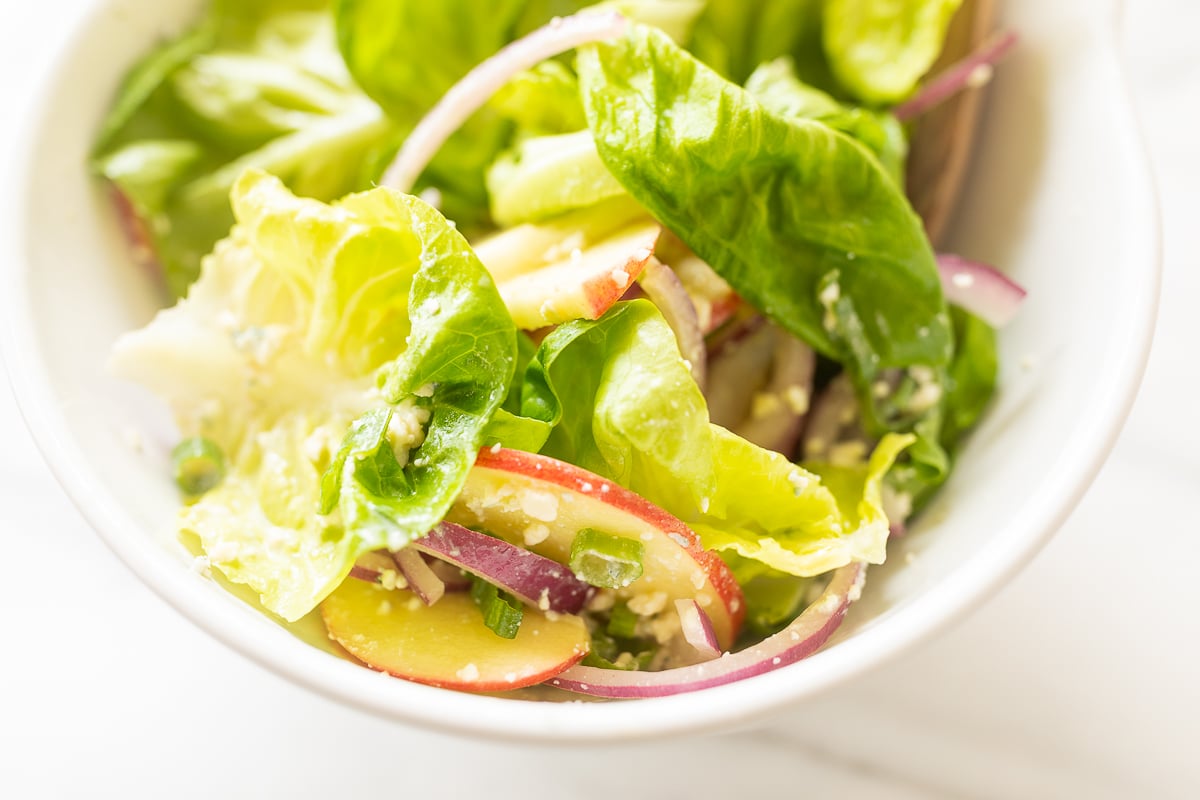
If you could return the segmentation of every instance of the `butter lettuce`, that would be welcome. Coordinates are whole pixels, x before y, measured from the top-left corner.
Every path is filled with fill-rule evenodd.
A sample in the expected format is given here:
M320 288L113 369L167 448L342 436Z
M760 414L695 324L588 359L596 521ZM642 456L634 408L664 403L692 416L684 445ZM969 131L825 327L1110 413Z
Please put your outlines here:
M804 83L796 76L794 62L790 57L782 57L759 66L746 81L745 88L771 112L787 119L810 119L819 121L859 141L871 151L898 186L904 187L908 144L904 128L894 115L843 104L827 93Z
M862 470L829 471L829 485L820 476L710 423L704 399L680 354L673 333L654 306L645 300L619 304L599 320L566 323L547 336L524 374L522 414L553 426L542 452L606 476L658 504L693 527L707 548L733 553L789 575L815 576L853 561L883 562L889 527L880 502L880 480L913 437L888 435Z
M831 69L841 86L862 101L873 104L892 104L905 99L941 53L951 18L962 4L960 0L827 0L822 38Z
M622 39L580 49L578 67L585 108L601 159L628 192L697 253L741 295L782 327L844 366L853 379L873 434L912 427L924 414L881 401L872 388L886 369L944 368L953 353L952 331L932 251L921 224L896 182L864 145L822 123L775 114L748 92L728 82L652 29L637 25Z
M209 436L228 456L230 470L221 485L180 511L180 533L195 534L214 569L257 592L264 607L290 621L307 613L346 576L356 558L367 550L406 542L438 522L460 489L483 438L484 425L507 394L517 357L516 331L491 279L460 234L438 213L418 199L384 188L354 195L330 205L292 195L277 178L251 170L235 183L231 200L238 224L204 261L201 276L184 300L116 343L112 361L117 373L140 381L169 400L183 434Z
M398 130L354 83L338 55L328 0L216 0L192 29L143 58L127 75L97 138L91 166L123 195L145 233L148 246L173 295L182 296L199 273L201 260L228 231L234 220L229 203L230 188L246 168L261 168L281 177L295 193L327 201L370 184L397 143Z

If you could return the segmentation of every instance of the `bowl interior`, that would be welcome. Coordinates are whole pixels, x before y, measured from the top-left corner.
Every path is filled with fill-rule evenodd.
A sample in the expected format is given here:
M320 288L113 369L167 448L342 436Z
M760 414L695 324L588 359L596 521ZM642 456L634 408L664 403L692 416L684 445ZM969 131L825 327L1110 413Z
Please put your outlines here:
M279 626L191 569L192 557L171 534L177 496L165 470L173 430L164 408L144 392L106 374L107 352L118 334L148 322L159 302L150 280L129 261L106 195L85 171L90 138L130 58L195 15L194 0L111 0L99 3L44 92L43 108L30 133L23 178L12 189L18 223L7 239L15 246L3 266L8 323L6 354L23 410L53 468L68 492L120 557L148 584L202 627L270 668L334 697L400 719L458 731L561 741L639 736L728 725L813 693L895 653L980 601L1022 564L1065 517L1105 457L1133 397L1147 350L1157 291L1157 220L1140 147L1112 49L1107 21L1085 0L1058 3L1010 2L1004 16L1023 33L1023 47L998 73L984 118L979 149L951 241L957 253L999 264L1029 289L1029 300L1001 337L1001 387L997 400L969 443L950 484L909 535L895 544L888 565L871 571L864 599L854 606L834 645L811 659L765 676L693 695L623 704L551 704L462 695L384 678L333 656L318 622Z

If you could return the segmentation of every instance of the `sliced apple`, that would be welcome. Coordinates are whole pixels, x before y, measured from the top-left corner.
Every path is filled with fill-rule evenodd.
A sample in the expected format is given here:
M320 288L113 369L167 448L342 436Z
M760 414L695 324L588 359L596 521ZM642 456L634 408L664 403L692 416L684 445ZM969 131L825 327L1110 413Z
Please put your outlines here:
M662 228L638 209L613 207L610 217L589 209L586 216L573 215L546 225L519 225L475 245L475 252L496 281L498 289L518 327L531 330L576 319L597 319L615 303L634 282L653 254Z
M429 685L475 692L503 691L541 683L578 662L589 651L590 637L581 617L567 615L549 616L526 607L521 627L513 640L501 638L485 626L480 611L467 593L446 594L435 604L427 607L415 594L404 590L387 590L363 581L347 580L322 603L321 612L330 638L367 666L403 679Z
M641 607L674 609L674 600L693 599L708 613L720 644L727 649L734 641L744 616L744 604L740 587L721 558L704 549L695 533L678 519L638 495L586 470L545 456L507 449L482 450L448 519L468 527L479 528L559 562L567 563L575 536L583 528L595 528L609 534L635 539L643 544L643 575L616 595L631 600L642 596Z

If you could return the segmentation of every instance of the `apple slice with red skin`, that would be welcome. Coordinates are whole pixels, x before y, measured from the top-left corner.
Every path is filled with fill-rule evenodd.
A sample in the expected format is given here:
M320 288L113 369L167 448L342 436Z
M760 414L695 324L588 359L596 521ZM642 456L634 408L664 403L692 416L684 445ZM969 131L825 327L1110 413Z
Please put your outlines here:
M518 225L474 244L474 251L492 276L518 328L531 331L575 319L597 319L615 303L634 282L652 256L663 229L635 203L618 197L594 209L569 213L546 223Z
M681 521L635 493L579 467L541 455L495 447L481 451L463 489L447 519L467 527L484 530L561 563L568 563L573 540L580 530L588 527L643 543L643 575L616 593L618 597L628 598L660 592L667 596L666 608L674 610L673 600L694 599L708 614L721 646L728 649L736 638L745 613L742 591L727 566L715 553L705 550L694 532Z
M401 589L390 590L359 580L347 580L321 603L321 613L329 635L351 655L373 669L422 684L475 692L504 691L542 683L578 662L590 649L590 637L582 618L571 615L547 615L526 607L516 638L504 639L485 626L479 609L468 593L446 594L435 604L427 607L415 594Z
M615 304L640 274L651 257L661 228L655 223L644 223L590 247L568 253L561 259L538 266L530 271L497 281L499 292L519 328L529 330L577 319L597 319Z

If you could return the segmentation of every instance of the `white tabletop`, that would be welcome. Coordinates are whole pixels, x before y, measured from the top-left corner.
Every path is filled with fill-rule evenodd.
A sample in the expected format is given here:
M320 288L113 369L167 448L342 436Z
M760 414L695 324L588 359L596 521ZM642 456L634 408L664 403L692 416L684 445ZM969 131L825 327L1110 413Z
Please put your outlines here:
M1195 143L1200 124L1200 6L1190 0L1140 0L1128 4L1126 45L1164 200L1167 263L1157 340L1142 394L1110 461L1073 517L1036 561L984 609L928 646L795 710L756 733L613 749L557 750L462 741L397 726L330 703L266 673L201 633L146 590L100 543L58 489L27 436L8 392L0 388L0 609L6 615L0 657L0 797L329 797L333 796L632 797L758 796L782 789L809 797L1200 797L1200 622L1200 585L1194 565L1200 563L1200 427L1197 422L1200 273L1195 262L1200 249L1200 150ZM0 35L1 145L7 159L13 125L62 36L61 22L86 0L41 0L6 8Z

